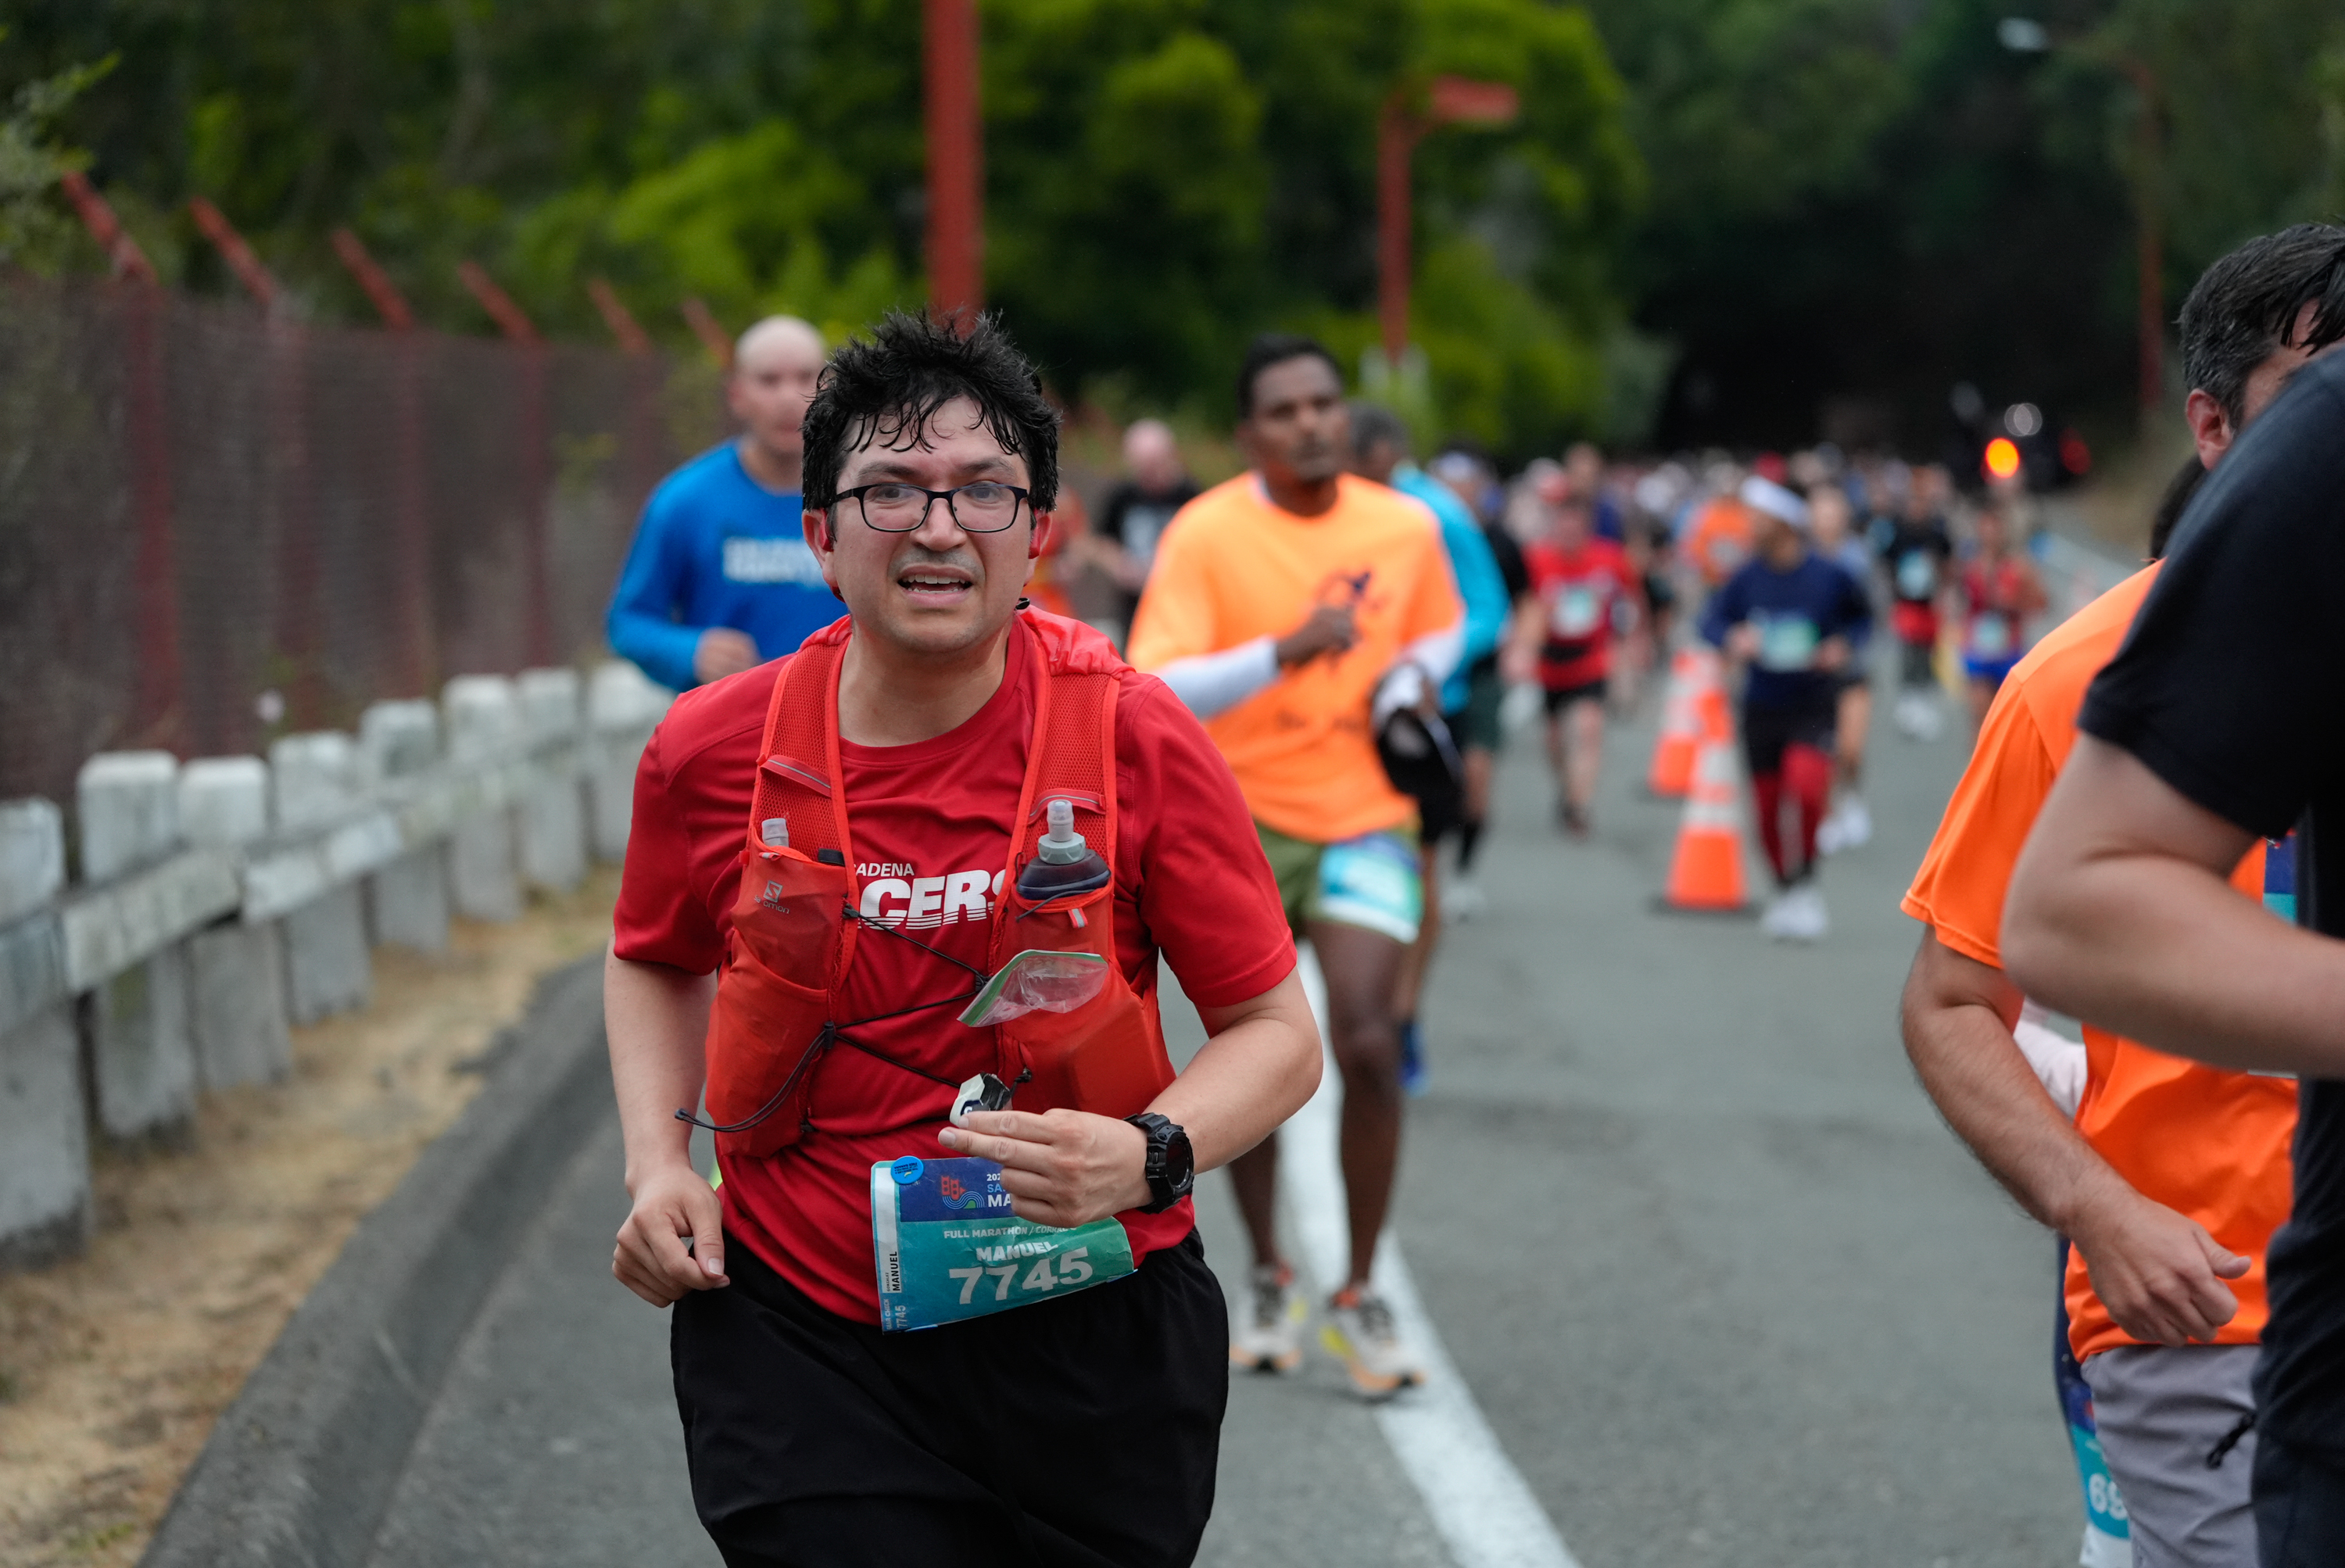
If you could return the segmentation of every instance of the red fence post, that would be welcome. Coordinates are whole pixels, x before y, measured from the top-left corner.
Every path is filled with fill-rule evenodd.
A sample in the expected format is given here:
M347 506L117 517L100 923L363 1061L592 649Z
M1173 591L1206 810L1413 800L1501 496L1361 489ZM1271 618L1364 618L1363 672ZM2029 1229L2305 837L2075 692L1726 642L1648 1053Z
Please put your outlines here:
M983 304L982 154L979 97L978 27L975 0L924 0L925 132L927 173L927 255L931 310L939 317L971 324Z
M394 340L394 433L398 467L394 504L398 562L396 586L399 621L403 634L402 686L411 695L428 695L433 685L436 641L430 592L431 545L425 478L427 457L422 414L421 344L413 330L416 319L403 296L351 229L340 227L330 238L337 255L368 295Z
M534 664L549 664L555 658L551 611L550 507L552 484L546 353L544 341L524 312L475 261L460 261L457 270L465 286L519 352L523 380L522 437L525 504L525 560L528 659Z
M721 370L731 370L734 343L706 303L695 297L687 297L680 302L679 311L687 325Z
M185 720L178 575L176 556L163 331L167 304L152 265L100 195L79 170L62 176L63 188L93 238L107 253L114 278L128 285L120 293L124 338L126 438L130 455L138 653L133 725L137 738L158 745L184 744Z
M307 341L302 325L284 311L282 288L222 212L199 195L188 202L191 217L264 313L268 348L267 425L271 445L264 456L268 496L279 533L278 644L292 668L285 716L294 728L317 728L328 722L323 686L323 575L320 545L323 524L311 483L308 426Z
M620 473L627 505L639 506L655 481L656 455L655 440L658 368L650 339L604 278L591 278L586 288L623 351L627 357L628 401Z

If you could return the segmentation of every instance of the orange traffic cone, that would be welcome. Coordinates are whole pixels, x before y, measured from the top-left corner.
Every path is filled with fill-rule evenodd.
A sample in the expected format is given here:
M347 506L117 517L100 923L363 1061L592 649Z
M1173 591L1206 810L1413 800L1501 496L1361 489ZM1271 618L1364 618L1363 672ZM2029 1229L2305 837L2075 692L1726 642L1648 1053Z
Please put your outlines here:
M1646 783L1652 796L1673 799L1685 796L1690 787L1701 745L1725 718L1724 698L1714 655L1703 648L1680 648L1672 659L1660 732Z
M1662 902L1668 908L1683 911L1740 912L1747 906L1738 779L1731 740L1713 736L1703 740L1680 826Z

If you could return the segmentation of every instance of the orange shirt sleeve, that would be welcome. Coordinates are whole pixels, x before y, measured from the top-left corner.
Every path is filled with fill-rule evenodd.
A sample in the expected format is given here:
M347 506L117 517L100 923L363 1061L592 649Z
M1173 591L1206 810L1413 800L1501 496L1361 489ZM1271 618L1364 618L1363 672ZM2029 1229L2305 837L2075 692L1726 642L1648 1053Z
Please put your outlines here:
M1933 841L1901 906L1906 913L1933 926L1941 943L1976 961L2000 969L1999 935L2002 908L2014 866L2056 774L2056 766L2022 683L2007 683L1990 708L1968 766L1953 794Z
M1135 667L1153 673L1177 659L1222 651L1217 636L1214 588L1208 553L1189 543L1198 530L1168 525L1162 539L1128 636L1127 660Z

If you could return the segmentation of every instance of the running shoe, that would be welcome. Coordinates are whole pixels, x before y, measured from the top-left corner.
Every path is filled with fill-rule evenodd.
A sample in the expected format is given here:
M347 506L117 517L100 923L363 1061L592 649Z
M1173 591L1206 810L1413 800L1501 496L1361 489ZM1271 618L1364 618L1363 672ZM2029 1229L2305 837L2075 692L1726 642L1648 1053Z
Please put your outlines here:
M1560 826L1566 834L1575 840L1586 840L1589 832L1589 818L1583 809L1568 801L1558 803L1558 813Z
M1847 850L1861 848L1870 841L1874 828L1868 809L1862 797L1851 795L1844 798L1834 815L1839 820L1841 848Z
M1412 1097L1421 1095L1426 1086L1428 1076L1423 1055L1421 1030L1416 1020L1409 1018L1399 1025L1400 1061L1399 1065L1399 1080L1405 1094Z
M1895 708L1897 727L1910 738L1924 742L1936 740L1942 729L1942 719L1937 704L1929 691L1922 688L1910 688L1900 694Z
M1303 1360L1300 1330L1308 1310L1289 1267L1282 1264L1257 1265L1251 1276L1248 1308L1232 1339L1231 1359L1233 1365L1263 1372L1282 1373L1295 1371Z
M1792 902L1791 889L1780 890L1769 899L1760 917L1759 924L1761 933L1779 940L1788 939L1787 921Z
M1829 933L1829 917L1820 890L1812 880L1799 883L1786 891L1779 901L1782 911L1776 928L1770 933L1781 940L1807 943L1818 942Z
M1446 889L1442 896L1442 909L1446 917L1460 924L1467 923L1482 915L1487 909L1487 896L1473 879L1461 876Z
M1390 1307L1370 1289L1352 1287L1331 1297L1327 1308L1328 1322L1321 1329L1323 1347L1344 1362L1356 1389L1371 1399L1388 1398L1406 1387L1424 1381L1422 1369L1399 1339Z

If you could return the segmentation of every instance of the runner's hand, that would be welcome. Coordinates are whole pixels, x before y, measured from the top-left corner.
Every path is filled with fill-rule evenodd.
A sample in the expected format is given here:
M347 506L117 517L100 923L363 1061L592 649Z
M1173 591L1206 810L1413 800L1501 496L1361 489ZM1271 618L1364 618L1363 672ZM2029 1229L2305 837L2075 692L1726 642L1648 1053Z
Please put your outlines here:
M2204 1228L2175 1210L2128 1190L2072 1227L2072 1238L2084 1257L2095 1289L2119 1327L2137 1339L2178 1349L2193 1340L2208 1341L2238 1312L2238 1299L2222 1281L2240 1278L2249 1269L2251 1260L2223 1248Z
M1822 640L1815 650L1814 666L1817 669L1827 672L1837 672L1848 664L1851 650L1845 638L1835 636Z
M1342 605L1322 605L1297 628L1278 640L1275 646L1276 659L1282 667L1295 667L1326 653L1347 651L1358 638L1353 607Z
M1737 624L1728 631L1722 649L1731 658L1745 661L1753 660L1759 651L1760 640L1757 628L1747 622Z
M759 662L756 643L745 633L730 627L715 626L702 632L695 651L693 668L697 680L704 685L754 667Z
M632 1211L618 1233L613 1265L614 1277L651 1305L665 1308L690 1292L729 1285L729 1278L724 1272L724 1242L719 1199L705 1177L681 1161L647 1177L634 1189ZM693 1238L694 1251L686 1253L685 1238Z
M1014 1111L969 1114L966 1129L949 1126L939 1132L939 1142L958 1154L993 1160L1003 1167L1001 1181L1020 1218L1065 1229L1150 1203L1152 1196L1145 1176L1146 1137L1135 1125L1114 1118L1061 1108L1039 1115Z

